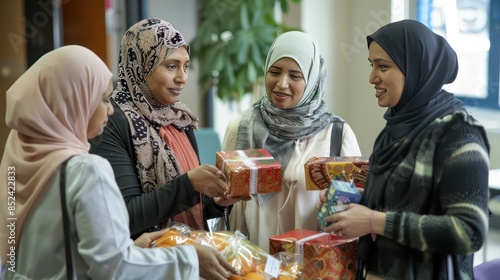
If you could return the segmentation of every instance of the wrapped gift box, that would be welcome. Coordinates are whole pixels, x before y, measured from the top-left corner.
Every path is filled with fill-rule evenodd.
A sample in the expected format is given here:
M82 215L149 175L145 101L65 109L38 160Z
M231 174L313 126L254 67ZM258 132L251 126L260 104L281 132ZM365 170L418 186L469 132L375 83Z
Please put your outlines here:
M337 180L333 180L328 188L327 197L327 202L323 204L321 208L317 213L317 217L320 224L323 229L331 224L324 221L325 218L329 216L338 212L346 210L349 203L358 203L361 199L361 195L359 191L354 184L342 181Z
M216 153L216 167L220 169L226 177L229 188L229 194L233 197L239 197L262 193L281 192L283 166L277 161L264 149L250 149L248 150L243 150L221 151Z
M302 275L304 280L329 279L355 279L356 273L357 238L349 239L341 239L337 236L330 233L301 229L295 229L295 230L271 237L269 249L270 256L283 251L297 254L297 260L302 263L303 270Z
M304 164L306 179L306 190L321 190L326 188L331 184L332 180L337 180L354 183L356 187L364 188L369 170L369 163L367 158L363 157L315 157L310 159Z

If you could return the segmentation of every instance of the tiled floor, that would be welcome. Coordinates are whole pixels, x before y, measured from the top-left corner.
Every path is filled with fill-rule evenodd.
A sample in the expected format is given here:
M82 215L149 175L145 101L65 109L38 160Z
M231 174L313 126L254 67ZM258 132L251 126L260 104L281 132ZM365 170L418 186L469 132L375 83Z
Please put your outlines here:
M487 238L486 242L482 249L478 251L475 255L474 260L474 266L483 263L483 262L495 259L500 258L500 228L490 228ZM486 247L486 252L485 250Z

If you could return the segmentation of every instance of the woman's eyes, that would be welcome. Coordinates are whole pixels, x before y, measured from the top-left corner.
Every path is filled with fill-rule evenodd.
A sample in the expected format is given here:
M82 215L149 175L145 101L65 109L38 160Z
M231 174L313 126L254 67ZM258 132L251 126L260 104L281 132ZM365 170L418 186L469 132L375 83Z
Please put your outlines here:
M177 69L177 65L173 64L168 64L170 65L166 65L167 70L172 71ZM189 69L189 64L186 64L182 66L183 71L187 71L188 67Z
M302 79L302 76L300 75L293 74L289 74L290 77L295 80L300 79ZM281 74L281 72L277 71L269 71L270 74L274 76L277 76Z
M383 71L388 69L389 67L386 65L379 65L381 64L377 65L373 65L372 63L368 64L373 68L374 67L378 68Z

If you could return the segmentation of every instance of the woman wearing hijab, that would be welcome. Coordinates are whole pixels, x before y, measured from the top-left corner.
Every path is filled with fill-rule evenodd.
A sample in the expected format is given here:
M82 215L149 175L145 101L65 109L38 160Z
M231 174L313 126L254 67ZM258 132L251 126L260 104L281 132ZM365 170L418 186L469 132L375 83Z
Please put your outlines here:
M341 143L332 143L333 121L342 121L340 117L330 113L323 99L326 81L326 67L315 40L306 33L294 31L283 34L276 38L269 51L265 65L265 80L266 94L239 117L231 121L228 125L223 143L223 150L239 150L255 148L264 148L284 166L282 192L256 195L251 201L242 202L235 205L230 216L231 229L238 229L249 235L250 240L265 250L269 247L269 237L298 228L318 230L319 226L316 216L315 205L318 200L318 192L306 191L305 184L304 163L312 157L323 156L330 156L331 145L341 145L340 156L357 156L361 155L355 135L348 124L344 123L343 129L339 131Z
M198 120L186 105L178 100L188 78L187 71L189 64L189 47L178 30L171 23L155 18L150 18L140 21L129 28L122 38L118 69L118 84L112 96L112 101L115 111L102 136L92 140L91 152L102 156L110 161L115 174L117 183L125 200L130 217L130 229L134 238L144 232L159 229L168 225L169 220L184 223L196 230L205 229L204 220L216 216L221 216L227 206L236 201L223 197L227 189L221 173L215 166L199 164L198 151L194 130L198 129ZM217 198L209 198L204 195Z
M202 245L166 248L148 248L153 240L161 236L162 232L148 233L138 238L135 246L128 229L128 216L110 165L104 158L88 154L90 146L88 139L101 134L113 109L110 103L112 88L112 74L104 63L92 51L80 46L65 46L45 54L16 81L7 92L6 124L12 129L8 137L0 168L0 180L7 183L0 194L1 204L0 219L9 222L10 227L3 226L0 231L1 258L4 269L3 279L67 279L66 270L62 204L60 194L61 164L67 160L65 189L66 201L64 206L69 218L69 231L74 271L74 279L171 279L194 279L200 275L207 278L222 279L229 277L227 270L234 271L216 250Z
M373 67L368 81L374 85L379 106L388 108L384 116L387 122L374 143L374 149L370 159L370 171L360 205L350 204L348 210L331 216L326 219L335 223L325 230L336 232L341 231L343 236L352 237L360 236L358 256L358 271L369 279L474 279L472 269L474 252L480 249L485 239L488 226L488 187L489 145L483 128L465 109L462 102L452 94L442 89L443 85L454 82L458 71L457 55L444 38L434 33L424 25L414 20L404 20L386 25L368 37L369 59Z

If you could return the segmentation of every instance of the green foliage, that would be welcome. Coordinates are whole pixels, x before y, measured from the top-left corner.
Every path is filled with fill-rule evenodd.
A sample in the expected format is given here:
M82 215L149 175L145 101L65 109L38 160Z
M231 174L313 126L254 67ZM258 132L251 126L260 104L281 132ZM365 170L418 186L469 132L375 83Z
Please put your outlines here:
M277 4L285 14L288 10L288 1L297 3L302 0L198 0L197 4L200 17L200 23L198 32L193 41L190 42L192 59L197 58L201 65L199 82L205 89L217 82L218 96L225 100L238 99L251 90L256 81L264 76L263 69L267 53L273 41L279 34L293 29L277 23L274 18L274 8Z

